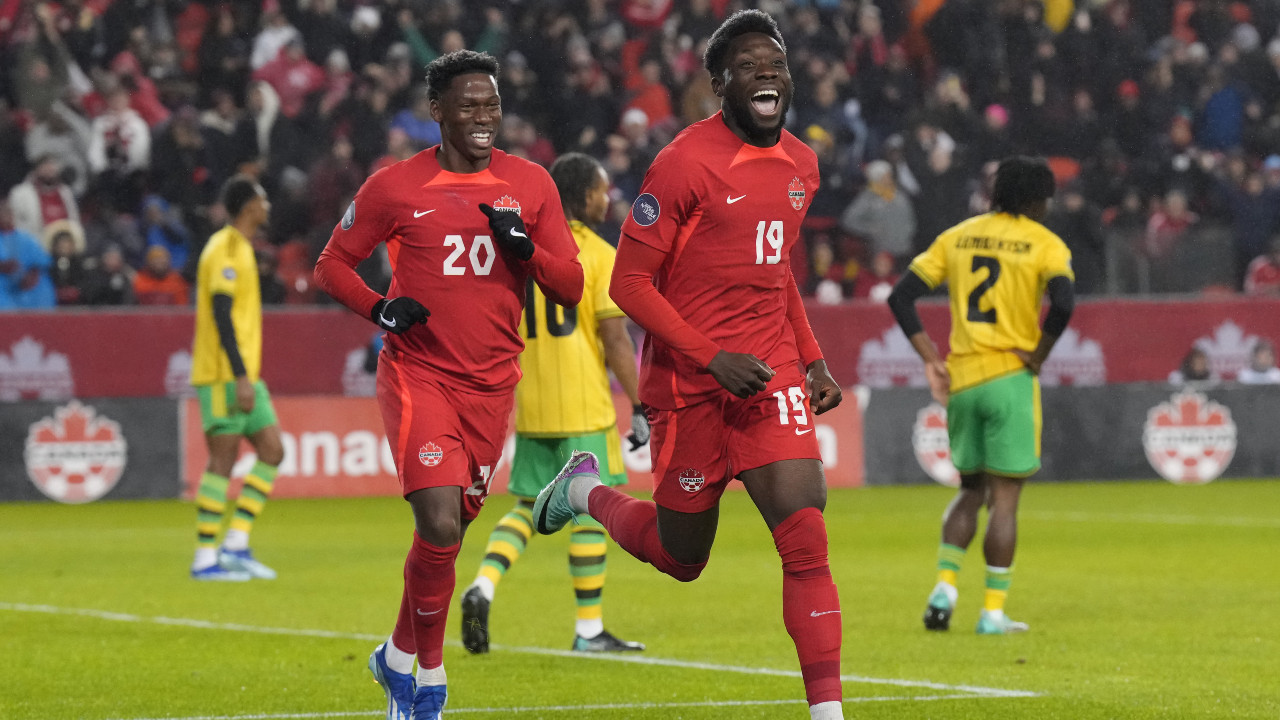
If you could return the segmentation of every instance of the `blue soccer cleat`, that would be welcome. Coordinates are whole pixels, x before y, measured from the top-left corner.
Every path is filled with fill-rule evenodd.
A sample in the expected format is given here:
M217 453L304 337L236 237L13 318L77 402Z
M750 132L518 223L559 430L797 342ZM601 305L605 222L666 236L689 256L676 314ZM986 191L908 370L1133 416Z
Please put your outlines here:
M582 451L575 451L559 474L538 494L533 507L533 513L535 529L541 534L548 535L558 531L575 518L578 513L571 506L568 493L572 480L578 476L587 475L594 477L598 483L599 474L598 461L593 453Z
M197 569L193 568L191 574L192 579L203 581L240 582L248 582L251 578L250 574L244 571L226 568L218 564L214 564L204 568Z
M247 548L243 550L229 550L224 547L219 551L219 564L229 569L247 573L252 578L272 580L277 578L276 571L255 559L251 550Z
M445 684L435 686L424 686L417 688L413 698L413 707L412 720L441 720L447 697L447 692Z
M395 672L387 666L385 658L385 643L378 646L370 655L368 666L376 681L383 689L387 698L387 720L410 720L415 698L416 683L413 674Z

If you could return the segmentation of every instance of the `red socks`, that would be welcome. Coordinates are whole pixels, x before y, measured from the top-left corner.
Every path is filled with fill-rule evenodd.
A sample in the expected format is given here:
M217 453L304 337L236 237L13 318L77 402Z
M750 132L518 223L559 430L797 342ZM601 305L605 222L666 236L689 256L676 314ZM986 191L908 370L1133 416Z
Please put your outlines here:
M603 525L617 544L639 560L650 563L658 570L682 582L688 582L697 579L707 562L687 565L676 562L662 546L657 529L657 509L654 503L635 499L621 492L602 485L592 490L588 496L589 514Z
M840 659L842 627L838 594L829 569L825 525L821 512L816 508L805 508L791 515L773 531L775 545L782 559L783 579L783 609L784 623L796 646L808 703L812 705L829 701L841 702Z
M443 643L448 610L456 583L455 562L460 549L460 544L442 548L423 541L415 531L412 545L404 567L404 591L400 610L392 637L393 645L405 652L417 652L419 666L427 669L439 667L443 662Z

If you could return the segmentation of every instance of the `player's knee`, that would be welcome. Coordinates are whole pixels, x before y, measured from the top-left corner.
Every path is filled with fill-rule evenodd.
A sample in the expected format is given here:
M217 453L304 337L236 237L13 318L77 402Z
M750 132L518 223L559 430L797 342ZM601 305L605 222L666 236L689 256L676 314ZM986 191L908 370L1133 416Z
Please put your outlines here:
M781 558L784 573L802 577L829 574L828 553L828 543L824 520L820 510L812 507L795 512L774 529L773 533L775 544Z

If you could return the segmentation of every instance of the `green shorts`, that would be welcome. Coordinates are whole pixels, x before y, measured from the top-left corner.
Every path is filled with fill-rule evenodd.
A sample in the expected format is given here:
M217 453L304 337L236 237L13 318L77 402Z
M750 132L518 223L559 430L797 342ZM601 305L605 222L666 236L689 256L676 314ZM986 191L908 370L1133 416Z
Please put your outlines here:
M279 423L265 382L260 379L254 384L255 400L253 410L247 413L239 411L236 400L236 382L195 386L200 405L203 431L207 435L236 434L248 437L268 427Z
M624 485L628 479L622 457L620 436L615 426L601 432L567 437L532 437L517 434L508 491L517 497L534 498L563 468L574 451L588 451L594 453L600 461L601 481L608 486Z
M1041 396L1038 379L1028 371L1023 370L1004 375L961 391L951 396L947 410L948 431L953 464L962 475L983 471L1000 476L1019 478L1033 475L1040 468Z

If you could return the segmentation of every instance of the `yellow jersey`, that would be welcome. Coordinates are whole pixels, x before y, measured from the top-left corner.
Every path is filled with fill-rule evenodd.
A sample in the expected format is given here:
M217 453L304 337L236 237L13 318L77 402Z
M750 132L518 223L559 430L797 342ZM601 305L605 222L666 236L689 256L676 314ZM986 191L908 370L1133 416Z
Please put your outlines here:
M956 392L1025 366L1011 350L1018 349L1031 352L1039 343L1041 303L1049 280L1060 275L1074 281L1070 251L1058 236L1033 219L1003 213L989 213L966 220L942 233L926 251L914 258L909 268L931 288L948 283L952 325L947 363L951 378L951 391Z
M256 382L260 374L262 339L262 313L258 269L253 248L249 240L229 224L211 236L199 258L196 286L195 330L191 375L192 385L205 385L229 382L235 379L220 340L213 314L212 299L215 294L227 294L233 299L231 313L238 348L249 380Z
M578 258L584 270L584 290L577 308L563 308L549 301L531 278L528 282L520 330L525 346L518 359L523 375L516 388L516 431L521 434L536 437L562 437L603 431L616 426L616 416L598 321L625 315L607 294L616 250L580 221L570 221L570 228L580 251Z

